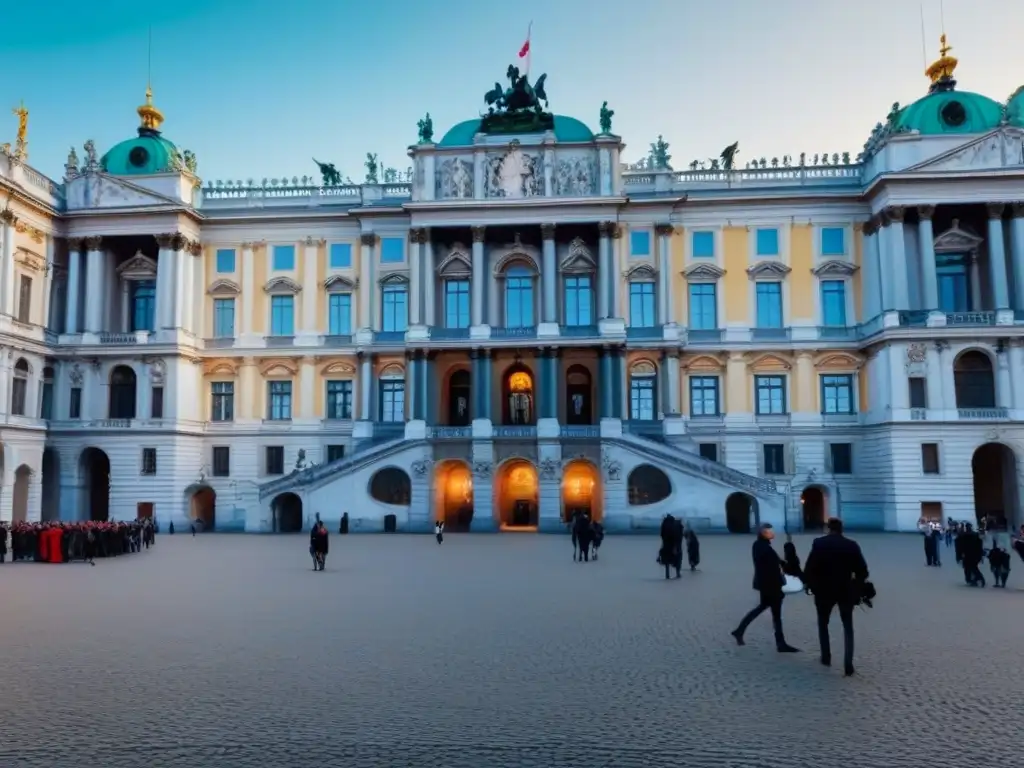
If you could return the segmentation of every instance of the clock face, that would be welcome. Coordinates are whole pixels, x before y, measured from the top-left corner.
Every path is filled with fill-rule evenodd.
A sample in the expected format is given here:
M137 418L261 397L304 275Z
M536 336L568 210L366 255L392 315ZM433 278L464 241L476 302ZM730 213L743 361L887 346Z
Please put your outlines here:
M948 101L942 108L940 114L943 121L947 126L954 127L959 127L965 123L967 116L963 105L958 101Z
M131 150L128 158L131 165L138 168L145 166L149 158L149 153L144 147L138 146Z

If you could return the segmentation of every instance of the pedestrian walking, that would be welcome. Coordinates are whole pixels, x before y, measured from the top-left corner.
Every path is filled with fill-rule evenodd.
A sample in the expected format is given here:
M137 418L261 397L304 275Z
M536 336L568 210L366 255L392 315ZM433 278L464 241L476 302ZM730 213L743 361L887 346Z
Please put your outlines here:
M774 534L771 524L765 523L760 526L757 537L752 547L752 558L754 570L753 589L759 593L759 603L741 621L738 627L731 633L738 645L745 646L744 637L745 631L754 620L765 611L769 610L771 614L777 651L781 653L796 653L800 650L788 644L785 639L782 620L783 586L785 582L783 571L783 562L772 546Z
M435 524L435 535L438 546L443 543L443 539L444 521L439 519Z

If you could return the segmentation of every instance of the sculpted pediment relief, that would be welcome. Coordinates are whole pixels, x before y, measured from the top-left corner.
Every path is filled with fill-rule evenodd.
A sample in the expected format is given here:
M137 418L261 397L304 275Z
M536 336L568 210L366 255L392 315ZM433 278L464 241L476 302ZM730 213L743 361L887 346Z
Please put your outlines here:
M933 242L935 253L967 254L977 252L984 239L959 227L959 219L954 219L950 228L936 237Z
M853 275L860 267L848 261L836 259L829 259L812 268L812 272L819 277L836 276L843 277Z
M28 270L38 272L44 270L46 263L45 258L33 252L28 251L24 249L17 249L15 256L15 262Z
M300 292L302 288L297 282L285 276L281 276L270 279L265 285L264 288L265 293L270 294L274 293L281 294L290 294L294 295Z
M570 242L567 255L561 262L560 269L563 273L590 273L596 270L596 264L589 248L581 237L576 237Z
M379 377L382 378L401 378L405 376L405 372L403 366L397 363L391 363L386 365L380 370Z
M208 287L207 293L212 296L234 296L240 294L240 287L234 282L227 279L218 279Z
M393 272L380 277L379 284L383 285L394 284L409 284L409 276L404 272Z
M691 358L684 358L682 365L683 369L691 373L719 373L724 367L724 361L712 355L697 355Z
M358 278L352 279L339 275L331 275L323 281L323 288L329 292L345 292L355 290L358 286Z
M746 270L751 279L759 278L784 278L792 269L778 260L762 260L751 266Z
M908 172L962 171L995 169L1024 166L1024 131L1008 127L998 129L957 148L909 168Z
M793 364L788 360L775 354L767 353L756 357L748 362L748 367L755 372L783 372L791 370Z
M286 358L278 358L276 359L268 359L261 362L260 367L260 372L263 377L291 377L297 375L299 369L293 360Z
M156 261L146 256L140 250L134 256L123 263L116 270L119 275L124 279L151 279L156 277L157 271L157 266Z
M465 277L470 275L472 271L471 256L465 247L460 243L455 243L452 247L448 255L441 261L436 270L439 275L450 277Z
M168 198L123 180L100 173L95 173L77 177L69 182L66 187L66 197L68 210L157 206L182 205L181 201Z
M841 371L845 372L858 371L864 362L860 357L845 353L837 352L829 352L818 356L814 361L815 369L822 370Z
M324 366L321 370L321 376L344 375L354 375L356 372L356 367L352 364L345 361L332 361Z
M725 270L715 264L707 263L699 263L691 265L684 270L683 274L687 280L693 281L700 280L716 280L724 276Z
M645 264L641 264L633 267L623 273L623 277L628 280L655 280L657 276L657 271L651 265Z
M235 360L231 359L211 359L205 361L204 372L204 376L216 376L233 377L237 376L239 366Z
M513 251L498 259L494 267L494 272L495 276L501 276L509 268L517 264L525 267L535 274L539 274L539 267L537 261L534 256L523 251Z

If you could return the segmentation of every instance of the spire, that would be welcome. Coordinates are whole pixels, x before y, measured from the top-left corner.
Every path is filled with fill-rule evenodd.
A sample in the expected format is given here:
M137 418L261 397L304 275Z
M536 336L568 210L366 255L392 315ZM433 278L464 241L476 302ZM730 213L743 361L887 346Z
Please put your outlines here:
M958 64L958 60L954 57L948 55L952 48L947 42L947 37L944 32L940 38L940 58L927 67L925 73L931 80L930 92L936 92L954 90L956 83L953 74Z
M153 94L151 86L147 85L145 97L145 104L137 108L137 112L141 120L140 126L138 130L140 135L154 135L159 134L159 130L164 118L163 113L153 105Z

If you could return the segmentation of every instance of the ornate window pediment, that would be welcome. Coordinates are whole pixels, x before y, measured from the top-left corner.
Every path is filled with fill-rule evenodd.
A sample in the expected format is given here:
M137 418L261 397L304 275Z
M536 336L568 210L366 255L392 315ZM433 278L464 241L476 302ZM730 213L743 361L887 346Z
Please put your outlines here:
M278 276L268 281L265 285L263 289L267 294L288 294L295 295L302 291L302 286L290 278L283 276Z
M698 355L688 360L684 360L683 367L688 373L719 373L724 367L723 361L711 355Z
M293 360L285 358L263 360L260 366L260 372L262 376L267 377L287 378L295 376L298 372L298 368Z
M769 260L762 260L751 266L746 271L751 279L766 278L773 279L784 278L792 269L780 261L768 259Z
M241 293L239 286L233 281L226 279L218 279L209 286L207 293L212 296L234 296Z
M472 272L472 268L471 255L461 243L457 243L452 246L451 252L442 261L437 268L437 273L441 276L447 278L460 278L469 277Z
M356 374L356 367L351 363L343 361L333 361L324 366L321 370L321 376L330 376L343 375L345 376Z
M15 262L28 270L38 272L44 270L46 262L43 257L30 251L23 249L18 249L15 255Z
M205 376L210 376L229 377L233 378L237 376L239 367L235 361L228 359L216 359L207 361L204 373Z
M403 272L393 272L382 276L379 280L379 284L382 285L405 284L409 283L409 276Z
M748 363L748 368L756 372L783 372L791 370L792 366L792 362L774 354L767 353L756 357Z
M970 232L959 227L959 219L954 219L950 228L935 238L933 242L935 253L970 254L976 253L984 239Z
M497 277L503 277L505 272L510 268L514 266L522 266L528 269L535 275L539 274L539 267L535 258L529 254L521 251L516 251L507 254L497 261L494 268L494 275Z
M136 255L126 261L117 268L118 275L124 280L151 280L156 278L157 272L157 264L155 260L149 258L139 251Z
M331 275L323 281L323 287L327 292L332 293L347 292L355 290L358 286L358 278L354 280L340 275Z
M386 378L393 379L405 377L405 370L399 363L389 363L382 368L379 374L379 378Z
M839 371L843 372L858 371L862 366L864 361L859 357L845 353L839 352L828 352L817 357L814 361L814 365L817 370L828 371Z
M839 259L829 259L819 264L812 269L813 274L820 277L846 277L851 276L857 271L859 267L851 262Z
M699 263L688 266L682 273L688 281L713 280L717 280L725 275L725 270L714 264L706 263Z
M657 278L657 271L651 266L647 264L639 264L624 272L623 277L628 281L635 281L639 282L646 281L655 281Z
M596 264L589 248L581 237L576 237L569 244L568 253L561 263L560 270L563 274L588 274L596 271Z
M657 367L653 362L646 360L639 360L630 367L630 374L633 376L639 376L643 377L650 376L655 376L657 373Z

